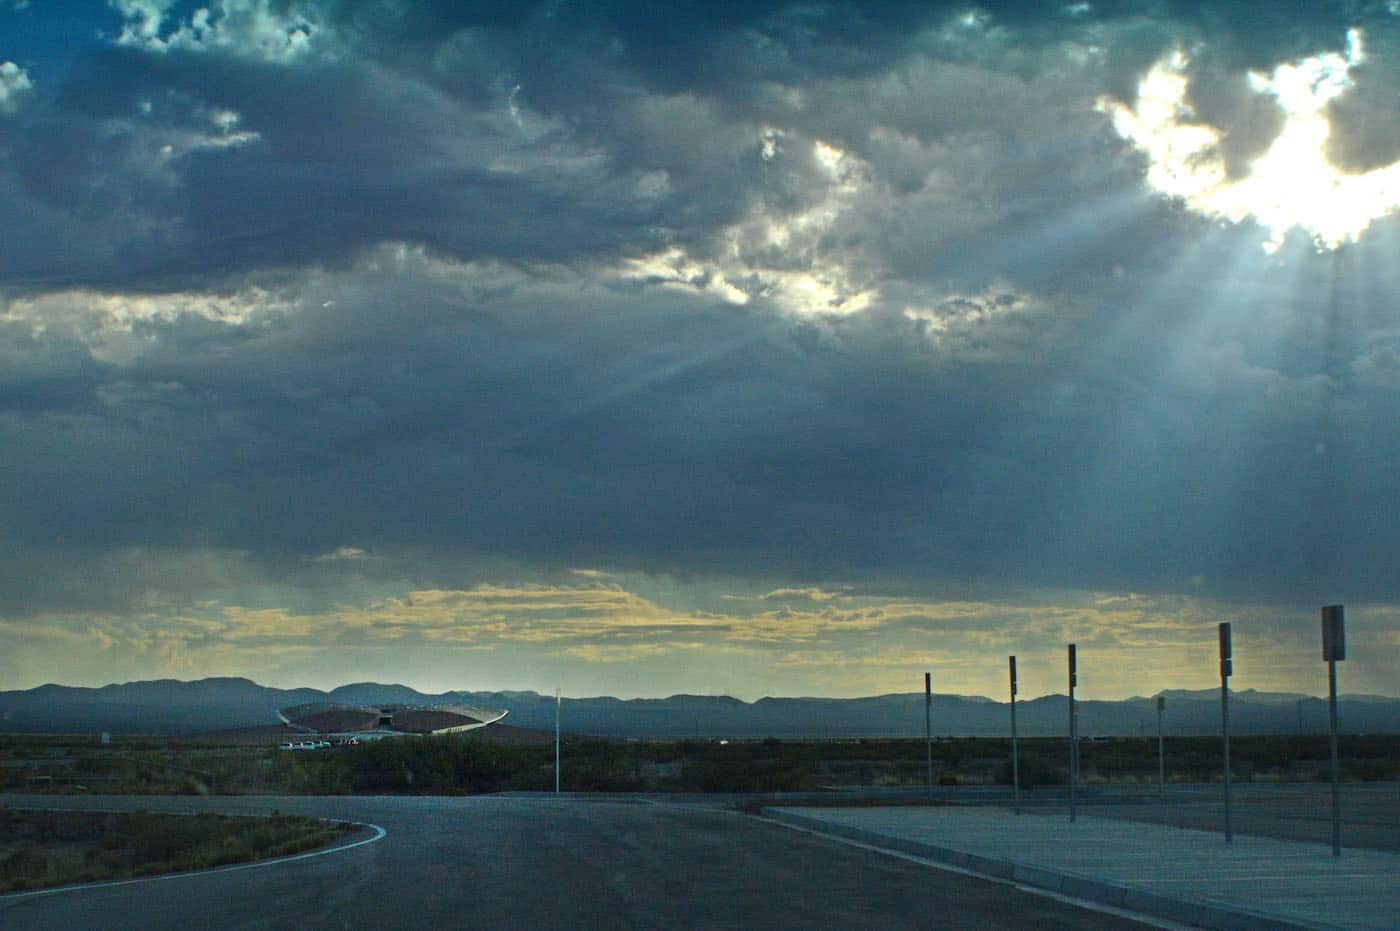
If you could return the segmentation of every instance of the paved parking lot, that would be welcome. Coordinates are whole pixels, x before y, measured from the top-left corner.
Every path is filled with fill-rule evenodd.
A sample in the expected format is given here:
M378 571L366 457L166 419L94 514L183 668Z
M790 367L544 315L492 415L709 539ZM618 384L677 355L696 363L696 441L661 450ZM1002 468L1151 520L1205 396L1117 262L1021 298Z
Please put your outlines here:
M982 872L1190 924L1212 927L1400 928L1400 853L1350 848L1334 859L1329 845L1240 834L1228 845L1218 833L1081 812L1073 824L1063 813L1040 810L1017 815L1004 808L949 806L893 808L766 808L776 820L918 855Z

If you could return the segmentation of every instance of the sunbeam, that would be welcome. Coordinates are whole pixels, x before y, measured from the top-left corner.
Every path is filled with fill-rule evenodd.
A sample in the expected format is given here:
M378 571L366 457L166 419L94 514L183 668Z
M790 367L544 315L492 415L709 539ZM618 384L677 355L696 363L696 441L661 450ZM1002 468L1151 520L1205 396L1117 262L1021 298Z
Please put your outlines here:
M1105 690L1185 688L1203 611L1231 611L1281 654L1314 639L1317 601L1348 597L1371 642L1345 669L1358 682L1393 692L1400 616L1400 304L1400 20L1385 0L1329 4L1109 3L872 4L811 0L727 4L345 3L334 0L128 0L83 4L0 3L0 678L12 684L256 673L299 687L309 659L328 688L344 673L505 689L660 690L903 691L925 657L968 690L1002 692L1006 653L1020 651L1032 683L1082 634L1087 669L1115 667ZM530 610L495 608L470 592L516 592ZM1280 664L1269 685L1306 692L1307 675ZM596 597L626 608L597 627Z

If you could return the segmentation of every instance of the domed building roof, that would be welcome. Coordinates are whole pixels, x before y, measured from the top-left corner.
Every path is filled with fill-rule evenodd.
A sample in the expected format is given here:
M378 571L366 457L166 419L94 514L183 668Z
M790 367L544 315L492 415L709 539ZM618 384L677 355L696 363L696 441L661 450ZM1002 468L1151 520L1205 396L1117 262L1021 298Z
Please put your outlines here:
M323 735L391 736L396 735L433 735L464 732L487 726L504 718L508 711L457 704L426 706L401 705L363 706L333 703L310 703L278 710L278 716L282 723L302 733Z

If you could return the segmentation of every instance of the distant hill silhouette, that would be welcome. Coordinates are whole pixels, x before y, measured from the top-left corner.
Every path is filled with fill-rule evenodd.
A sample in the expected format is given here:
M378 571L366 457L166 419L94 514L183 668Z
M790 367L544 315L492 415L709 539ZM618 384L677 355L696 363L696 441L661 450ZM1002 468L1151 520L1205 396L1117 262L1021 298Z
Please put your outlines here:
M507 709L514 727L553 730L555 697L528 691L422 693L403 685L356 683L330 690L268 688L243 678L211 678L191 682L156 680L88 688L47 685L24 691L0 692L0 732L187 734L276 723L276 709L309 702L332 701L359 704L420 704L464 703ZM663 699L565 698L562 704L562 726L569 733L643 737L914 737L923 735L923 694L911 693L848 699L818 698L765 698L749 703L727 696L678 695ZM1305 733L1326 733L1327 703L1315 697L1246 691L1232 692L1231 727L1233 734L1298 733L1300 722ZM1003 736L1008 732L1008 705L979 696L934 695L932 729L937 736ZM1080 701L1081 735L1156 735L1155 696L1115 701ZM1166 691L1165 730L1171 735L1205 735L1219 733L1219 689ZM1363 695L1339 701L1339 722L1346 733L1400 733L1400 699ZM1065 733L1067 710L1064 695L1051 695L1018 703L1018 729L1025 736L1053 736Z

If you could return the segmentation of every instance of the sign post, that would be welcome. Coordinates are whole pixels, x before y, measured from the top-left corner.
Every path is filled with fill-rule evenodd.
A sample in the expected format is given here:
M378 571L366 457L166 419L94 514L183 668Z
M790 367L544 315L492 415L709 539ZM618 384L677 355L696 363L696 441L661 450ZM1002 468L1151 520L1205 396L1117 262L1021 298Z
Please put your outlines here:
M1232 843L1230 742L1229 733L1229 690L1228 681L1233 672L1232 659L1231 626L1230 622L1220 622L1219 627L1219 643L1221 690L1223 753L1224 819L1225 839L1226 843Z
M1323 658L1328 662L1329 688L1330 772L1332 791L1332 847L1334 856L1340 856L1340 803L1338 745L1336 663L1345 659L1344 606L1339 604L1322 607L1321 612L1323 647Z
M1013 794L1013 809L1015 814L1019 815L1019 778L1016 715L1017 688L1016 657L1012 654L1009 658L1010 692L1010 716Z
M1164 738L1163 733L1163 716L1165 705L1165 697L1159 695L1156 700L1158 740L1159 784L1159 796L1164 802L1165 798Z
M926 788L928 800L932 803L933 793L933 774L931 748L931 672L925 672L925 725L926 751Z
M1076 822L1076 787L1078 772L1077 723L1074 695L1077 678L1076 644L1068 644L1068 727L1070 750L1069 770L1070 800L1070 823Z

